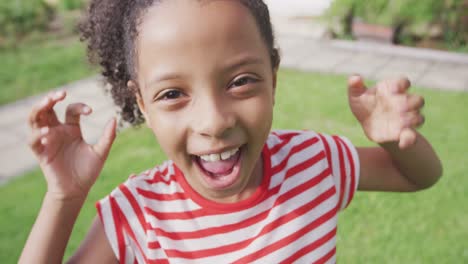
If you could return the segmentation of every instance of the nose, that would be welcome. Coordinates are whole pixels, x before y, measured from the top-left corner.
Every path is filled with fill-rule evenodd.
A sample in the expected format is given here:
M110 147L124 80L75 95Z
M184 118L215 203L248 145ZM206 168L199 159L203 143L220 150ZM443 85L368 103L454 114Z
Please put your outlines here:
M201 136L213 138L225 138L231 130L235 127L236 121L235 114L230 103L213 97L208 97L203 100L199 100L195 104L192 115L194 116L192 124L193 131Z

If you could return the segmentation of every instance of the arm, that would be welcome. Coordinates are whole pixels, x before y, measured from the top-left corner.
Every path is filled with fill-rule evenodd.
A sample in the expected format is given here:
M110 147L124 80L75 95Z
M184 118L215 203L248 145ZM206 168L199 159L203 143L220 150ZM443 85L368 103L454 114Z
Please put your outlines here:
M105 234L103 226L99 218L95 217L93 224L85 239L75 254L69 259L67 263L119 263L113 251Z
M397 143L387 143L381 144L381 147L365 148L356 148L360 159L361 173L358 188L359 190L374 191L384 191L407 192L416 191L430 187L436 183L442 173L442 167L440 162L429 143L422 135L418 134L416 142L414 145L403 150L399 148Z
M81 114L91 114L91 109L83 104L72 104L67 107L65 120L64 124L59 121L53 109L56 103L64 99L66 95L64 91L48 95L31 111L29 123L32 129L32 134L30 146L39 161L40 166L44 174L47 184L47 191L41 209L20 257L19 263L61 263L74 224L88 193L101 171L115 137L115 119L108 124L103 135L96 145L89 145L83 140L79 123Z
M52 194L47 193L43 201L41 209L29 236L18 263L61 263L72 229L85 199L78 199L66 200L56 199Z
M425 121L420 112L424 102L421 96L407 94L407 90L410 85L408 80L404 79L379 83L375 88L366 89L360 77L352 77L349 84L350 88L349 98L352 111L362 126L367 137L372 141L378 143L381 147L356 148L360 159L361 172L358 189L370 191L393 191L402 192L415 191L427 188L436 183L442 173L442 164L430 144L415 128L419 127Z

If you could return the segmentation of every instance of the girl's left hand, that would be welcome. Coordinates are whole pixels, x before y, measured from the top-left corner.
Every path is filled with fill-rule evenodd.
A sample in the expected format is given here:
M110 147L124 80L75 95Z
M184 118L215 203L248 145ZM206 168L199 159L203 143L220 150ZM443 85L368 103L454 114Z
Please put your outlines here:
M348 97L351 110L357 119L361 124L366 135L371 141L381 144L391 142L398 142L400 149L404 149L414 144L417 137L416 128L420 127L424 122L424 117L421 113L421 110L424 105L424 100L421 96L408 93L408 90L411 85L407 78L403 78L392 80L386 80L379 83L373 88L367 89L361 76L356 75L349 78L348 83Z

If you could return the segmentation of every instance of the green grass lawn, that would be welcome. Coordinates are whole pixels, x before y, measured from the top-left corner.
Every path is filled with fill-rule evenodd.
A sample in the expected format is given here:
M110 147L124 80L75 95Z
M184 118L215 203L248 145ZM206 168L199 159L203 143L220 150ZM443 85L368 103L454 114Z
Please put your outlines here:
M45 92L51 89L88 76L97 71L87 64L85 53L85 45L79 42L77 36L70 36L64 39L50 38L41 37L20 43L18 47L0 49L0 82L3 86L0 90L0 105L6 104L25 97Z
M468 178L466 174L467 167L468 123L465 115L468 102L468 93L445 92L415 88L414 90L426 97L426 123L422 131L432 143L442 159L444 167L444 176L436 186L431 189L417 193L407 194L362 192L356 194L352 204L340 216L338 238L338 263L468 263ZM322 132L346 135L357 145L369 145L347 106L346 78L338 76L282 71L279 77L275 115L274 127L290 129L311 129ZM127 130L119 135L101 176L89 196L75 227L66 255L70 256L83 238L96 212L94 206L95 201L106 195L132 172L140 172L164 160L164 155L147 128ZM38 212L46 188L40 171L36 170L0 188L0 258L3 263L16 263L31 227Z

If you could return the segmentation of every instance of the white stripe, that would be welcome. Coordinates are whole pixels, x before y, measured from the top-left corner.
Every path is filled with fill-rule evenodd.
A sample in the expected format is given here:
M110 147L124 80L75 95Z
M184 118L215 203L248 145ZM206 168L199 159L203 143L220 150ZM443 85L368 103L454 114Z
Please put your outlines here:
M358 155L356 147L353 145L351 141L344 137L342 137L343 141L345 142L349 149L351 153L352 159L354 163L354 176L355 186L351 186L352 189L353 187L355 192L358 188L360 173L360 166L359 155ZM351 162L351 160L348 161Z
M329 240L321 246L305 255L302 257L296 260L295 263L313 263L324 256L331 251L332 251L336 244L336 236L335 236ZM330 231L333 229L331 227Z
M344 193L341 206L340 205L340 210L341 210L345 209L346 205L347 204L350 192L351 178L350 158L347 154L346 148L345 144L344 144L340 142L339 144L340 144L343 154L345 171L346 173L345 177L346 179Z
M273 148L277 145L281 144L283 142L277 135L270 133L270 135L268 137L266 142L267 148L271 150ZM278 133L278 131L272 131L279 135L282 133Z
M115 196L116 201L133 232L138 242L142 248L146 248L146 243L145 239L146 235L144 230L140 223L136 214L136 213L124 194L119 190L119 191Z
M340 169L339 154L336 143L335 142L331 136L327 135L323 135L323 136L328 144L330 151L330 156L332 173L336 188L336 191L337 201L339 201L340 189L341 184Z
M152 199L144 198L140 200L142 200L142 204L147 207L154 209L157 209L157 212L166 213L175 213L191 211L197 210L201 208L201 206L200 206L191 200L183 200L161 201Z
M245 256L253 253L264 248L268 245L280 240L281 239L290 235L304 227L308 223L312 222L334 207L335 201L332 196L330 198L321 203L316 207L307 213L302 216L295 219L291 221L286 224L280 226L276 229L269 233L257 239L250 244L249 247L243 249L239 254ZM321 236L326 233L333 229L336 225L336 216L314 229L314 235ZM276 263L278 260L278 256L271 261L260 261L260 263ZM235 261L235 259L230 257L225 257L224 263Z
M319 153L323 150L322 146L319 145L321 144L314 144L290 156L286 166L285 168L276 174L271 176L270 185L269 189L271 189L282 183L284 180L285 175L288 170L293 167L313 157ZM289 154L286 152L282 154L284 155ZM288 157L286 156L282 161L283 160Z
M190 251L209 249L214 245L217 247L229 245L249 239L258 235L261 231L263 227L273 222L279 218L293 211L302 206L307 202L311 201L333 186L333 184L331 180L324 179L321 183L306 191L298 195L293 197L280 206L274 207L269 213L267 218L262 221L245 228L236 230L229 232L202 238L179 240L175 240L165 237L161 237L157 238L161 244L168 248L178 249L185 248ZM246 218L236 219L236 222L240 222ZM217 226L226 224L223 222L219 222ZM178 230L178 228L174 225L173 229ZM289 185L301 185L293 183ZM298 177L302 179L307 177ZM186 247L190 244L190 248ZM289 190L288 187L285 188Z
M117 258L118 259L120 255L119 253L118 240L116 234L116 229L115 225L111 208L110 200L109 196L108 196L99 201L99 202L101 210L103 224L106 235L114 253Z
M180 220L176 219L160 220L151 215L147 215L150 222L160 228L167 231L188 232L197 231L203 229L214 227L221 225L227 225L237 223L239 219L246 219L270 209L273 205L275 201L277 196L272 196L262 202L254 207L244 210L236 212L218 215L212 215L204 216L196 218Z
M177 182L173 181L169 183L171 184L167 184L163 182L159 182L150 184L143 180L138 182L139 183L135 183L135 186L138 186L138 188L149 191L161 194L173 194L179 192L184 192L182 191L183 189Z
M144 206L155 209L159 212L165 212L169 213L174 212L183 212L196 210L201 208L201 206L189 199L185 200L174 200L168 201L152 199L139 194L137 190L134 186L128 185L127 188L138 201L138 203L143 211ZM181 192L177 189L181 187L174 182L169 186L165 185L164 188L159 186L155 188L154 184L150 185L143 181L137 188L145 191L157 194L168 194L168 195Z
M248 209L241 211L227 214L217 215L212 215L189 219L180 220L174 219L164 220L160 220L151 215L148 215L148 220L155 226L167 231L176 231L180 232L191 231L196 231L203 229L219 226L221 222L223 225L227 225L237 223L239 219L246 219L270 209L278 196L303 183L323 172L325 161L317 163L313 166L297 174L284 182L279 193L276 195L269 198L253 208ZM198 222L195 226L193 221Z

